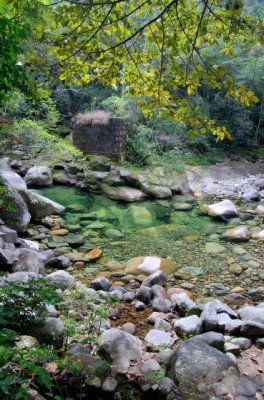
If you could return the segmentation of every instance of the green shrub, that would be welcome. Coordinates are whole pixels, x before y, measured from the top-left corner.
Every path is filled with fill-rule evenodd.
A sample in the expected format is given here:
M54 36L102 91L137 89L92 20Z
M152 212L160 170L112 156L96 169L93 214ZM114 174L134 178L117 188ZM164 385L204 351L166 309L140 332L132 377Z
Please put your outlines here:
M21 350L15 347L8 347L0 345L0 396L1 400L28 400L32 398L28 393L30 387L39 389L40 388L44 395L55 400L61 400L60 396L53 396L52 391L53 386L51 378L42 365L56 358L48 349L34 348L27 351Z
M33 152L35 147L39 149L47 149L51 154L51 162L57 163L55 161L62 160L68 161L71 159L76 159L79 161L83 160L84 156L82 152L74 146L68 141L48 132L45 124L41 121L37 121L29 119L24 118L19 121L14 121L13 125L9 127L8 131L2 131L2 135L4 135L8 138L33 148ZM49 160L49 154L45 154L44 160Z
M68 348L69 338L77 334L85 335L83 341L92 353L96 352L98 343L98 338L101 332L100 332L102 321L109 318L109 312L108 307L118 305L118 300L115 296L107 297L101 294L91 295L81 288L78 289L74 288L74 290L69 290L64 297L64 301L59 304L59 309L64 313L64 317L60 317L64 323L65 328L64 347L65 351ZM68 311L73 309L76 310L83 315L82 328L76 327L76 322L72 316L69 316Z
M32 120L40 120L42 124L44 124L46 128L50 129L54 129L58 124L60 122L61 116L53 100L48 96L46 96L38 100L34 100L27 97L21 92L17 90L10 93L8 97L2 106L0 110L0 115L6 118L11 119L18 119L24 118Z
M56 286L53 284L49 284L46 280L42 279L33 280L33 279L26 282L6 282L5 286L0 289L0 302L1 306L0 311L0 327L9 327L14 329L18 332L24 332L27 326L28 322L34 318L36 312L44 308L48 304L56 305L59 301L59 297L55 294Z
M47 132L43 123L39 121L36 121L29 119L24 118L19 121L14 121L13 125L12 130L13 135L18 139L20 143L29 145L31 144L46 145L46 146L56 142L57 138Z

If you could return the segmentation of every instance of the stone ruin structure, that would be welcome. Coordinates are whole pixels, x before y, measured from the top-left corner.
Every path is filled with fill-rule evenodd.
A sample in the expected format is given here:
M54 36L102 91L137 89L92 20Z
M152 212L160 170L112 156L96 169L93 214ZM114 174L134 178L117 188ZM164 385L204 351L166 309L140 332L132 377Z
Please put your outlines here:
M103 155L108 157L117 162L124 160L125 154L125 140L128 127L127 121L121 118L113 117L108 112L97 110L99 111L86 112L77 114L73 119L73 144L85 153L90 154Z

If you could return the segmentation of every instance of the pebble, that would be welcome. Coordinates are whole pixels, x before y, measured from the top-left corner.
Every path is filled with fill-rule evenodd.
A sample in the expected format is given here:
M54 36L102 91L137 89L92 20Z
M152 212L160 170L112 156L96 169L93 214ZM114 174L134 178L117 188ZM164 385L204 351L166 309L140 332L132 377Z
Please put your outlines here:
M104 382L102 386L102 390L105 392L110 393L114 393L116 388L118 384L118 381L114 378L108 377Z
M241 350L241 348L237 345L233 343L226 342L224 345L224 351L227 352L234 354L239 354Z
M141 311L145 309L145 304L143 302L139 301L138 300L135 304L135 308L137 311Z
M231 265L229 268L229 271L234 274L236 275L240 275L242 271L242 269L241 265L237 264L233 264L235 265Z
M132 335L134 335L136 330L136 328L135 324L131 323L132 322L128 322L124 324L123 324L121 328L123 330L131 334Z

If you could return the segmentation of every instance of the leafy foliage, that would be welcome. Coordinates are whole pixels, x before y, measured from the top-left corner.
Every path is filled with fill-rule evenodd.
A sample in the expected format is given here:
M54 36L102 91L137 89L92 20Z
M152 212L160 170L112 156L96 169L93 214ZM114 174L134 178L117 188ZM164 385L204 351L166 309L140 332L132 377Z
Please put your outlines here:
M93 81L135 97L144 114L148 118L155 114L172 119L186 126L192 134L210 132L218 141L231 137L227 125L214 119L203 111L196 97L203 85L208 91L219 91L247 107L257 105L259 100L254 91L247 87L247 82L242 82L236 79L226 65L226 60L232 60L235 54L234 47L263 43L264 34L262 13L263 7L255 2L250 8L247 1L229 1L213 0L202 2L181 0L127 1L74 2L69 0L54 3L43 0L34 3L24 0L1 1L8 9L6 23L18 26L31 25L30 42L23 54L24 61L34 72L40 83L36 85L39 92L45 88L46 93L51 91L51 85L43 84L52 78L61 81L60 91L68 91L71 97L73 85L85 87ZM207 57L208 49L220 49L217 60ZM17 46L20 42L18 37L14 42Z
M0 46L1 50L0 61L0 105L3 101L9 91L16 89L20 89L28 93L27 73L23 65L19 60L19 56L22 51L22 44L25 40L29 31L27 24L22 24L17 21L7 17L5 8L2 8L0 3Z
M31 385L38 388L39 387L43 389L45 394L46 395L55 399L52 394L52 389L53 385L50 377L43 366L44 363L55 359L54 355L49 351L45 349L37 348L30 349L26 351L20 350L15 347L8 347L0 345L0 395L2 400L27 400L31 398L28 392ZM58 396L56 400L60 400Z
M92 353L97 351L97 340L101 332L102 321L109 318L109 312L108 307L111 305L115 305L118 303L118 299L114 296L107 297L101 294L92 295L82 288L75 289L67 292L66 296L64 296L64 301L58 306L64 315L63 321L65 326L64 348L67 349L68 347L70 336L71 338L75 335L82 335L83 339L83 343L85 343ZM82 328L76 328L76 319L68 312L73 309L78 311L83 317ZM78 313L76 316L78 320Z
M58 303L59 299L55 292L56 286L49 284L43 279L38 279L36 280L30 280L26 282L6 282L4 287L0 289L0 301L1 305L0 312L0 327L9 327L13 328L19 332L23 332L27 326L28 322L33 319L37 311L44 308L48 304L54 304Z
M233 46L238 42L245 44L263 41L263 24L258 16L254 18L247 14L247 9L243 10L243 1L224 3L218 0L198 3L194 0L152 1L136 2L132 1L102 2L99 8L96 3L90 4L66 1L54 6L51 10L54 14L49 28L56 45L50 48L50 56L57 58L55 65L60 67L60 79L64 82L86 85L92 81L98 80L104 85L123 86L126 93L138 98L138 103L147 118L156 113L164 117L169 117L180 123L187 124L190 131L194 133L199 130L203 133L210 132L219 140L231 137L226 125L217 125L215 121L203 113L194 98L202 84L211 90L222 90L229 96L247 106L255 105L259 101L252 90L248 90L243 83L236 82L223 63L225 59L233 57ZM220 56L216 63L206 57L206 49L217 45L221 46ZM76 74L76 65L78 65L78 74ZM89 68L86 67L89 59Z

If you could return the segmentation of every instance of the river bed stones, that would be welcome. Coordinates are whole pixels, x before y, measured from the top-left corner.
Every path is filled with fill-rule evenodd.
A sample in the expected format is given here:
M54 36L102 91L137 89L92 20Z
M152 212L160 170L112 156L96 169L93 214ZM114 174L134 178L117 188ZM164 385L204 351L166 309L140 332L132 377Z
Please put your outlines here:
M45 279L55 284L61 289L63 290L70 287L75 286L76 282L75 278L66 271L62 270L58 270L48 275L46 275Z
M172 192L170 188L169 187L154 185L147 185L146 183L141 185L141 188L148 196L153 197L157 199L166 199L172 197Z
M171 334L167 332L154 329L153 329L148 332L144 339L149 345L156 347L165 347L169 348L173 345L175 340L173 339Z
M102 191L109 197L112 199L117 200L121 200L129 202L132 202L141 200L147 197L146 194L141 191L141 190L126 186L124 186L112 187L106 184L102 184L101 187Z
M131 361L135 360L140 357L142 353L141 342L136 338L132 335L127 332L123 331L113 328L112 328L103 332L99 339L99 353L108 360L114 363L118 369L128 369Z
M206 242L205 250L207 253L216 254L224 252L226 252L226 248L220 244L215 242L208 242L207 244Z
M85 254L84 256L88 258L90 260L95 260L99 258L100 258L103 253L103 250L98 248L95 248L86 253Z
M202 323L201 319L197 316L196 315L192 315L192 316L181 318L175 322L174 327L174 329L177 335L181 336L192 335L197 335L201 333L202 331Z
M229 200L224 200L220 202L210 205L207 206L207 211L209 216L213 217L230 218L234 217L238 215L238 212L234 204Z
M155 272L160 270L164 272L169 274L174 272L176 269L176 262L166 259L158 257L136 257L132 259L131 259L126 262L124 272L128 274L133 274L131 275L137 274L144 273L149 275L154 273Z
M191 339L181 343L172 360L171 365L170 376L183 392L187 394L195 393L199 384L208 381L216 381L222 377L223 372L227 371L231 367L236 370L237 368L232 359L215 348L205 343L202 344L195 340Z
M37 274L43 274L45 270L44 265L43 257L36 251L29 249L25 248L24 248L16 250L15 254L15 261L12 267L12 271L15 272L33 272Z
M231 241L240 242L247 241L249 240L251 235L249 231L246 226L238 226L238 227L231 229L226 230L221 236L222 239L227 241Z
M152 225L153 222L152 215L148 209L146 207L134 205L131 205L129 208L129 212L130 214L134 224L138 226L147 226Z
M70 232L67 229L63 228L59 229L54 229L50 231L50 235L53 236L65 236Z

